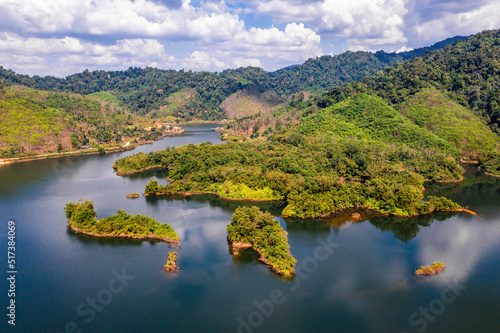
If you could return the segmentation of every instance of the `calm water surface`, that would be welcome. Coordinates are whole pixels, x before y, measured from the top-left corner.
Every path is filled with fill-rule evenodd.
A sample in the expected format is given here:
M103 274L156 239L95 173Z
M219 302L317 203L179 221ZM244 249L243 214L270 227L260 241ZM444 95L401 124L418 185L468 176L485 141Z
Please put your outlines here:
M283 280L259 262L252 251L243 252L237 259L230 255L226 238L226 227L238 203L224 201L211 196L181 198L165 197L126 199L125 195L132 192L142 193L147 179L156 176L164 183L165 174L153 171L126 177L117 177L111 166L116 159L141 151L146 152L184 144L205 142L220 143L219 134L212 130L215 125L188 125L184 134L139 147L133 151L101 156L70 157L0 166L0 256L2 277L7 271L7 222L14 219L17 229L16 327L7 324L7 283L4 277L0 283L1 332L63 332L71 326L82 332L422 332L499 332L500 324L500 180L475 173L471 167L463 184L427 184L428 194L444 195L479 212L480 218L464 214L443 213L411 219L368 217L357 223L344 223L343 219L314 220L278 219L287 230L292 253L298 261L297 277ZM106 217L122 209L131 214L141 213L171 225L181 237L181 244L175 248L164 243L127 240L96 239L69 232L63 209L65 204L80 198L93 201L99 217ZM434 261L444 262L448 267L443 274L426 278L413 278L414 269ZM163 272L169 250L178 250L180 271L173 276ZM275 203L258 205L279 217L283 206ZM122 273L128 278L122 283L115 278Z

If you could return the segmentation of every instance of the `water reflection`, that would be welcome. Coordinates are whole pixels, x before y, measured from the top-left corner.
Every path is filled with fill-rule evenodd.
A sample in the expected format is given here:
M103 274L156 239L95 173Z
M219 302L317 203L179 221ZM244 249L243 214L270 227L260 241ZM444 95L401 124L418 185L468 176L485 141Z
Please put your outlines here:
M82 332L159 332L167 330L175 332L236 332L238 326L237 317L245 318L256 309L254 301L264 302L273 290L282 290L286 299L254 332L378 332L416 331L408 322L409 316L438 297L444 281L457 276L468 287L464 294L428 327L428 332L495 332L499 326L498 309L500 266L497 259L500 254L500 180L482 175L468 168L467 180L458 184L426 184L429 194L447 196L482 213L482 218L447 212L407 219L362 214L357 222L347 212L327 219L276 219L287 229L290 248L304 274L289 280L277 276L259 261L255 252L248 249L235 258L228 251L226 227L237 206L255 205L279 217L284 206L281 202L263 203L241 203L222 200L212 195L183 197L167 196L126 199L125 195L132 192L143 192L145 183L153 176L166 183L163 169L125 177L117 177L111 167L115 159L141 151L163 149L167 146L218 140L218 134L201 129L196 134L169 138L153 144L139 147L134 151L102 156L79 157L23 163L0 168L0 212L17 220L22 283L18 297L19 304L20 332L64 331L64 324L71 319L81 323ZM159 242L143 242L124 239L100 239L69 233L63 209L65 203L80 196L93 201L100 217L113 215L119 207L131 214L139 213L170 224L180 236L179 259L180 272L172 276L162 272L170 246ZM137 278L101 312L91 324L86 324L74 309L88 297L94 297L109 282L111 269L122 269ZM437 260L444 262L448 270L434 277L417 279L413 276L415 268ZM320 241L338 243L325 260L312 262ZM7 290L6 280L0 282L0 290ZM0 237L7 236L3 227Z
M409 218L402 218L387 216L378 216L370 218L368 221L382 231L391 231L397 239L406 243L412 239L415 238L422 228L429 227L434 221L440 222L451 218L459 214L465 214L467 213L447 212L435 212L435 213L427 215Z
M447 265L446 271L460 281L468 279L470 275L476 274L476 266L486 257L496 252L500 249L500 217L483 224L476 216L472 218L460 215L449 219L442 225L436 225L430 230L423 231L418 239L419 250L418 255L422 263L431 263L434 261L441 261Z

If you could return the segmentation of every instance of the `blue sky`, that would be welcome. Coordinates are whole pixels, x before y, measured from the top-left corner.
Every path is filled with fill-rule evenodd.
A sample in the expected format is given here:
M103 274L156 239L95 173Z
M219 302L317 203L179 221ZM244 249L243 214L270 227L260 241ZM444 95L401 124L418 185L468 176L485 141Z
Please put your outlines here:
M500 28L500 2L495 0L458 1L438 0L321 0L224 1L206 0L0 0L0 65L24 74L64 76L85 70L122 70L131 66L173 69L220 71L224 69L245 66L257 66L271 71L293 64L300 64L309 58L327 54L338 54L347 50L386 51L401 51L429 45L454 35L471 35L483 30Z

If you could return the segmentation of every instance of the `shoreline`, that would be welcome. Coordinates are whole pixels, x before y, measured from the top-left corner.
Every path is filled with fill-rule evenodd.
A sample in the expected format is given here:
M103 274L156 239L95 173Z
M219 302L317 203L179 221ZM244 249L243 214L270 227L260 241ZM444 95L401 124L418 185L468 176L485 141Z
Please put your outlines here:
M260 203L271 202L284 201L281 199L237 199L227 198L213 192L179 192L175 193L164 193L144 194L142 195L146 197L151 196L160 196L164 195L177 196L183 197L201 195L214 195L223 200L237 202L253 202Z
M321 218L325 218L341 213L346 210L353 209L356 213L363 210L373 212L381 216L391 216L401 218L409 218L428 215L437 212L441 211L454 212L463 212L468 213L475 216L479 215L475 212L466 208L461 208L450 210L435 210L429 213L424 214L408 215L399 215L381 212L375 209L362 206L353 206L334 211L325 214L308 217L281 215L282 218L312 219ZM142 195L146 197L151 196L159 196L166 195L183 197L187 196L204 195L214 195L223 200L237 202L254 202L258 203L273 202L284 201L281 199L258 200L256 199L236 199L226 198L215 193L209 192L180 192L178 193L165 193L145 194Z
M59 153L50 153L32 156L20 157L6 158L0 159L0 165L6 165L16 163L33 161L40 160L74 156L95 155L101 154L99 152L94 150L86 152L76 149L71 151ZM105 154L111 153L115 153L132 150L142 145L147 144L153 143L157 141L166 137L174 136L178 134L182 134L185 130L181 128L183 130L164 134L155 140L144 141L136 143L133 147L127 146L122 146L119 148L117 147L113 149L105 149ZM98 149L96 148L90 148L93 149Z
M491 174L487 172L483 171L482 171L485 175L497 178L500 178L500 175Z
M286 215L281 215L282 218L310 219L327 218L343 212L347 210L352 209L357 213L359 211L366 211L373 212L381 216L391 216L401 218L411 218L421 216L429 215L435 212L465 212L475 216L479 215L475 212L466 208L461 208L449 210L435 210L430 213L404 216L405 215L398 215L387 213L383 213L375 209L362 206L352 206L354 207L349 207L337 210L326 214L309 217L290 216Z
M120 172L116 172L116 169L114 169L117 176L122 176L129 175L142 172L145 171L155 169L165 169L164 167L160 166L150 166L152 167L147 167L137 171L132 171Z
M231 247L233 257L235 255L239 255L241 250L242 249L249 248L258 253L259 254L259 258L258 259L267 265L269 269L275 273L287 278L291 277L294 275L294 271L292 268L292 272L288 274L284 274L281 270L275 267L273 267L271 262L266 259L265 259L263 254L260 250L256 248L250 243L246 243L232 242L228 239L229 242Z
M164 237L150 236L137 236L122 234L114 235L116 234L96 234L83 230L80 229L70 224L68 224L68 228L73 232L90 236L100 238L125 238L137 240L151 240L162 241L171 244L175 244L176 246L179 242L179 240L173 240L169 238Z

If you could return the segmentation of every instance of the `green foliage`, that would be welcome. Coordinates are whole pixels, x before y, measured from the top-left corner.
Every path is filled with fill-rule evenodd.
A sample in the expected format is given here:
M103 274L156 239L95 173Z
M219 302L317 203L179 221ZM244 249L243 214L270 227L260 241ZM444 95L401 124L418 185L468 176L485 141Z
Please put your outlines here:
M421 58L415 58L397 66L385 69L376 76L366 77L358 83L349 83L342 87L334 87L324 96L316 101L320 105L341 101L347 97L360 92L366 92L376 94L391 104L397 105L409 100L413 96L422 89L433 87L443 92L449 91L455 101L482 116L493 131L500 133L500 91L499 87L500 83L500 29L482 32L462 42L456 42L440 50L430 52Z
M427 199L429 203L433 206L434 206L434 210L440 211L453 210L460 209L461 207L456 203L446 198L442 197L429 196Z
M41 105L38 101L34 99L24 98L16 94L14 88L8 87L6 92L0 100L0 146L9 147L16 149L23 149L29 152L37 146L45 143L49 138L53 138L62 130L63 126L60 122L60 113L55 109Z
M454 154L459 154L449 143L426 130L414 124L409 120L389 106L379 97L363 94L357 94L345 100L325 109L321 110L318 114L310 116L302 120L299 131L308 135L314 135L318 133L323 133L346 137L359 136L374 139L382 140L386 142L402 143L412 147L423 148L430 148L439 149Z
M257 207L238 207L233 215L231 222L227 227L228 239L233 243L249 243L261 256L261 260L270 265L273 270L281 274L286 275L293 274L294 270L293 268L296 262L295 258L291 255L287 241L286 233L277 221L275 221L272 215L268 212L264 213Z
M114 95L110 92L106 92L102 91L103 92L96 92L88 95L88 96L96 99L102 101L110 103L119 103L119 99Z
M96 101L95 99L74 94L47 92L19 86L8 86L0 98L0 157L12 157L51 152L59 152L65 149L64 143L69 141L74 149L84 145L89 145L90 142L112 144L113 139L120 145L122 136L138 136L145 135L146 131L129 129L127 125L129 118L120 107L104 101Z
M444 263L437 262L433 262L433 264L429 266L422 266L414 273L417 275L432 275L437 274L441 272L445 269L446 265L442 264Z
M167 224L162 224L149 217L138 214L133 216L126 213L122 210L118 210L116 215L98 220L92 201L86 201L82 202L70 202L65 207L65 212L69 222L69 225L84 232L96 235L110 237L120 237L143 238L162 239L170 242L174 242L179 240L178 236L172 228Z
M403 114L418 126L425 128L439 137L451 143L455 147L461 150L463 157L472 156L481 151L487 151L497 149L500 143L500 138L491 131L482 121L479 117L470 110L451 100L434 88L428 88L420 91L412 98L401 106L400 111Z
M172 273L179 270L179 268L176 263L177 261L177 252L170 252L168 256L168 260L166 265L164 265L164 270L167 272Z
M480 168L491 175L500 176L500 152L498 151L495 152L491 151L489 152L485 152L480 154L479 156Z
M395 215L407 216L420 214L426 210L420 206L424 180L448 181L460 180L464 171L452 156L436 149L417 149L401 144L354 138L339 138L324 140L319 137L306 137L292 129L272 136L267 142L251 140L237 143L189 145L145 154L141 153L118 160L114 165L118 173L125 171L131 172L154 166L167 169L172 183L162 186L152 179L145 187L146 194L215 193L222 197L237 200L286 200L287 206L282 214L290 216L309 217L325 215L345 208L362 206Z

